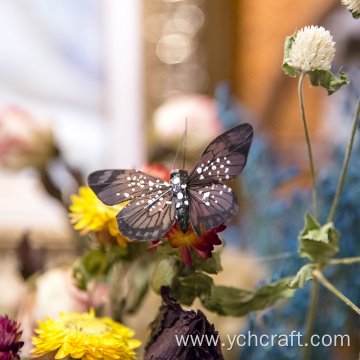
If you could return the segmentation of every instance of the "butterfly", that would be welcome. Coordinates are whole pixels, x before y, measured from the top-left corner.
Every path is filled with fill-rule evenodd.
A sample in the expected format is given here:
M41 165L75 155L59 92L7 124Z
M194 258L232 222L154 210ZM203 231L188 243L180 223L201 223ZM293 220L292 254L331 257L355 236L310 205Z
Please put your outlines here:
M198 236L202 235L201 225L207 232L229 220L238 210L237 199L231 188L224 184L223 181L233 179L241 173L246 164L249 151L253 136L253 129L250 124L244 123L233 128L216 137L206 148L201 155L193 170L189 173L184 169L176 169L171 171L169 182L137 170L102 170L91 173L88 177L89 186L103 203L110 206L129 201L127 205L116 215L119 232L124 236L132 240L142 241L159 239L177 222L182 232L186 233L190 224Z

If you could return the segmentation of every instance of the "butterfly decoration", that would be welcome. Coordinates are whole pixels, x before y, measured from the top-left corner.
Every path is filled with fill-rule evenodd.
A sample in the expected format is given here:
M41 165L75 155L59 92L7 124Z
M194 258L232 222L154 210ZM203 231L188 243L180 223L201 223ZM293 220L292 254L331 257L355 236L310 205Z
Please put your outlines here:
M201 224L207 232L226 222L236 213L238 208L237 199L231 188L224 184L223 181L233 179L239 175L245 166L253 136L253 129L250 124L244 123L225 132L213 140L206 148L190 174L184 169L171 170L169 183L161 179L137 170L102 170L91 173L88 178L89 186L103 203L112 206L126 201L130 201L116 216L119 231L124 236L132 240L146 241L160 239L177 221L182 232L186 233L190 224L198 236L202 235Z

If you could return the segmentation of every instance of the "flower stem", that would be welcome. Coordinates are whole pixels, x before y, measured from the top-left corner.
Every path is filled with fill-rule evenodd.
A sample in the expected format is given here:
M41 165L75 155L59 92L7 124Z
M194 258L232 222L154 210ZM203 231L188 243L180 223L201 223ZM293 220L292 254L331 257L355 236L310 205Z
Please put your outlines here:
M48 193L50 195L61 202L62 204L62 196L61 192L57 186L54 183L50 176L49 172L46 168L42 168L44 169L39 170L40 178L42 183L44 187Z
M318 280L314 277L312 285L310 301L310 305L307 316L306 324L305 343L307 344L311 344L310 340L313 333L318 302L318 298L319 284ZM302 359L306 360L310 358L310 354L311 348L310 346L305 346L304 349Z
M333 286L323 275L319 270L315 269L312 273L314 277L315 278L324 286L330 291L338 297L355 311L356 313L360 315L360 308L358 307L349 299Z
M354 120L351 132L351 135L348 143L345 157L339 181L337 190L333 201L330 213L328 218L328 222L333 222L337 205L344 185L347 170L353 146L356 131L359 117L360 115L360 99L359 101L356 114Z
M306 75L306 72L302 72L299 80L299 84L298 88L300 103L301 110L303 123L307 145L310 164L310 168L311 172L313 187L313 203L315 214L315 218L318 222L319 219L318 208L317 193L315 175L314 165L312 153L310 140L308 132L305 114L305 110L304 106L302 90L303 85L303 81Z
M346 264L346 265L355 263L360 262L360 257L351 257L349 258L332 259L328 259L330 260L326 263L329 265Z

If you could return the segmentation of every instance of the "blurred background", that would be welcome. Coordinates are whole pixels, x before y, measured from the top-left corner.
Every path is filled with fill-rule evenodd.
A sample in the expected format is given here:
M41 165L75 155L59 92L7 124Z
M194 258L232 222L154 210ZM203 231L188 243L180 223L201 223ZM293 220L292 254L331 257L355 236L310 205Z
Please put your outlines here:
M304 97L316 168L319 174L335 174L336 148L341 152L347 139L359 89L360 45L360 21L355 21L339 0L279 0L275 1L189 0L48 0L0 1L0 289L13 289L0 299L0 312L17 313L24 291L19 246L35 250L43 270L75 257L79 242L69 222L67 208L71 204L70 195L75 193L91 171L106 168L138 168L147 163L161 162L171 167L177 147L184 130L184 118L188 118L188 145L187 166L188 170L207 144L221 132L241 122L251 122L255 128L255 135L259 142L253 145L242 183L236 191L243 200L239 214L227 231L229 246L251 252L258 256L268 256L280 251L296 255L296 234L302 226L302 219L283 230L279 224L275 230L263 221L256 233L251 215L282 218L284 211L306 207L310 184L307 155L298 102L297 80L285 76L281 68L285 37L306 25L321 25L331 32L336 43L336 55L332 70L337 73L340 66L350 75L354 86L328 98L324 89L314 88L305 80ZM251 288L264 275L266 271L249 280L238 280ZM293 247L284 250L283 246L290 237ZM270 234L275 237L275 242L269 241ZM230 267L238 263L229 259ZM252 187L258 183L258 194Z

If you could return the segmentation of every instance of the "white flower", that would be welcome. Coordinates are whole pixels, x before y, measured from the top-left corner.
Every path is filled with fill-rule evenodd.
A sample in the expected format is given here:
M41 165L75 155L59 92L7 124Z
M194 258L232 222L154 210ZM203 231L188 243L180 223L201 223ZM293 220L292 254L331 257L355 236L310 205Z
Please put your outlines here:
M342 3L346 6L348 10L353 12L360 13L360 0L342 0Z
M312 26L310 27L306 27L300 30L297 34L290 50L289 57L286 61L290 66L302 72L306 72L317 69L325 70L329 71L331 67L331 63L334 57L335 51L335 43L331 40L333 39L329 31L327 31L322 27Z

